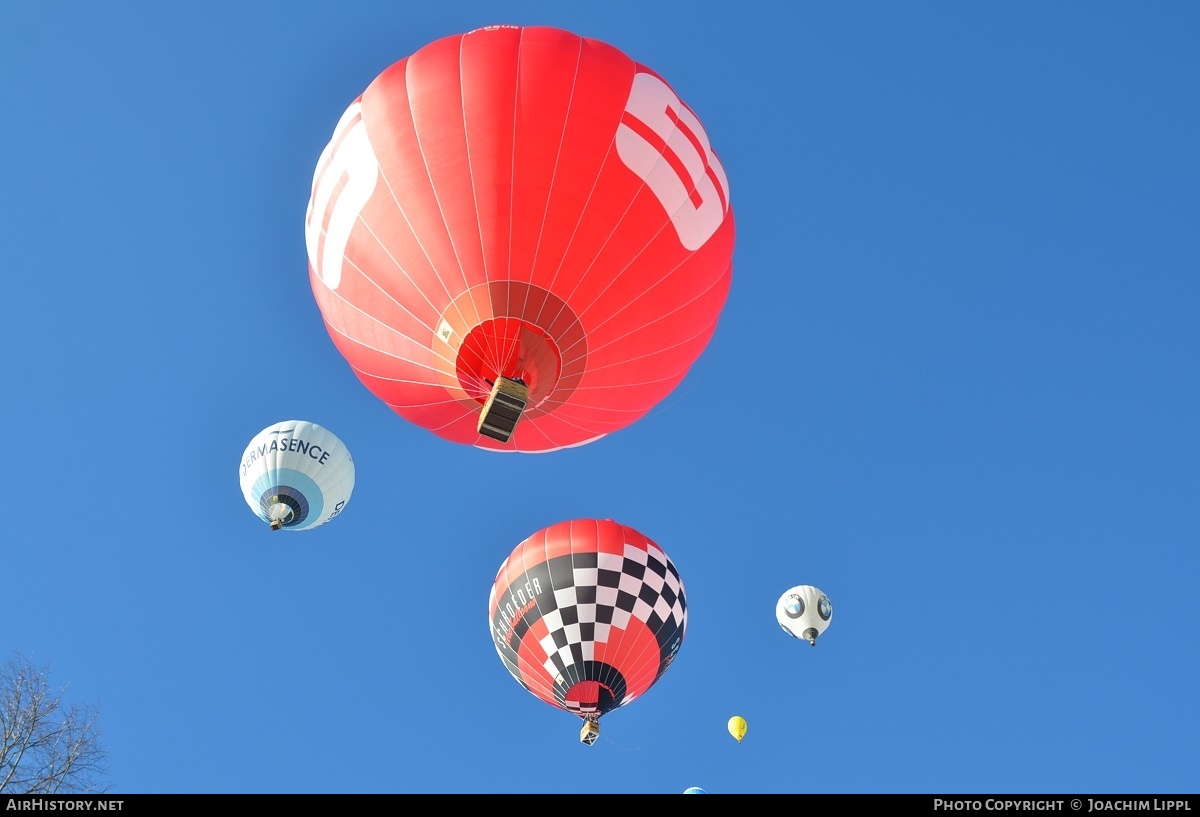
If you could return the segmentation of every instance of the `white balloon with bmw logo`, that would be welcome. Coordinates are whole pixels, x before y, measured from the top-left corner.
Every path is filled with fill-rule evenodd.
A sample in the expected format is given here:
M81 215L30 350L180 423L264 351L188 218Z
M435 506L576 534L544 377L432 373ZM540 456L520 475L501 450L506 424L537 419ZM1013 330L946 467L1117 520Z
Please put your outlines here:
M830 600L820 589L810 585L799 585L789 589L779 598L776 608L776 618L783 630L790 636L808 641L811 645L815 646L817 639L827 628L831 621L833 612Z

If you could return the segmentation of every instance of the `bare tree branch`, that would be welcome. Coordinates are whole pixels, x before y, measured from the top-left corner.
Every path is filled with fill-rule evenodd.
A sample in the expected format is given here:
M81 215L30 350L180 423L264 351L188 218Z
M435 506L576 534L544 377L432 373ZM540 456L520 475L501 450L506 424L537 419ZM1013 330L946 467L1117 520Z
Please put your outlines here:
M32 660L18 654L0 666L0 793L19 794L57 794L102 793L108 791L108 749L100 742L99 712L95 707L64 702L66 687L54 693L49 686L47 668L36 666Z

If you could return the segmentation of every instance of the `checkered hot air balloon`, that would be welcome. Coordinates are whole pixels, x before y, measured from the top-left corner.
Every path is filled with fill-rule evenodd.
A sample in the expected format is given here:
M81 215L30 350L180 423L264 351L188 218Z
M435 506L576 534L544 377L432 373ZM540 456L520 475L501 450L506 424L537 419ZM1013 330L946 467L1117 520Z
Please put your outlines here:
M500 566L489 597L489 623L496 648L507 669L523 687L544 702L584 719L579 739L590 746L598 736L601 716L640 697L663 675L678 653L686 631L687 607L683 584L676 567L659 545L637 530L612 520L576 519L545 527L518 545Z

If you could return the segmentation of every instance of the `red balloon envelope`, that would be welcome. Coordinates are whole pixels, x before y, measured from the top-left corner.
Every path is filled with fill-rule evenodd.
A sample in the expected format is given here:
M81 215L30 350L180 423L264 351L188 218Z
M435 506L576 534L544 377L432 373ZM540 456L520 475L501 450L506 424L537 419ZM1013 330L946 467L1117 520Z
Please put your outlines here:
M599 717L642 696L665 672L676 656L686 632L687 606L683 584L673 563L656 543L631 527L610 520L581 519L557 523L534 534L517 546L500 567L489 597L489 619L495 646L507 669L520 684L541 700L584 719L581 741L591 744L599 733Z
M541 452L590 443L641 418L678 385L709 342L730 288L735 231L726 175L697 117L661 76L607 44L550 27L494 26L440 39L384 70L346 110L317 165L306 220L310 281L327 329L338 349L367 387L402 417L454 442L490 449ZM513 405L507 429L491 433L481 417L509 396Z

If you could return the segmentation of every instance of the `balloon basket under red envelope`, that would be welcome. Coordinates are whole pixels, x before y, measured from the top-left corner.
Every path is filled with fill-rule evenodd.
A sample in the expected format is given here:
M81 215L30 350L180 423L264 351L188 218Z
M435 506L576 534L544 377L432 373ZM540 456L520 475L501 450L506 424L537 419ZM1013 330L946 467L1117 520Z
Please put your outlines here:
M528 390L523 382L500 377L496 382L482 410L478 425L479 433L502 442L508 442L527 404Z

